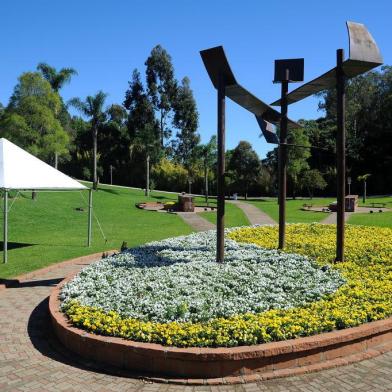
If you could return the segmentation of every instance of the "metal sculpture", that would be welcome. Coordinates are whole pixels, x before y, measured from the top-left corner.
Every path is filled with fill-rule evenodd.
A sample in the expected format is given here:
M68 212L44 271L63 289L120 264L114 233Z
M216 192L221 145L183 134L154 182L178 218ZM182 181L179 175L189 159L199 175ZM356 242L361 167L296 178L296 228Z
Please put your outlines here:
M286 96L287 103L290 104L296 102L321 91L335 87L337 90L337 138L336 143L337 165L337 228L336 251L336 261L344 261L344 241L345 219L345 170L346 166L345 161L345 92L346 80L364 73L382 64L383 62L382 57L376 43L371 35L363 24L352 22L347 22L348 33L349 37L349 58L344 61L344 52L342 48L337 50L337 66L319 77L305 84L294 90ZM273 106L283 104L282 99L272 103Z
M217 131L218 135L217 141L218 153L217 194L217 251L216 258L218 262L224 262L224 225L225 203L225 98L227 97L249 111L255 116L263 134L268 141L276 142L276 135L272 128L272 124L279 125L281 118L281 114L248 91L238 83L231 69L222 46L218 46L200 52L205 67L214 86L217 90L218 102L218 127ZM288 119L287 124L288 128L300 127L293 121Z

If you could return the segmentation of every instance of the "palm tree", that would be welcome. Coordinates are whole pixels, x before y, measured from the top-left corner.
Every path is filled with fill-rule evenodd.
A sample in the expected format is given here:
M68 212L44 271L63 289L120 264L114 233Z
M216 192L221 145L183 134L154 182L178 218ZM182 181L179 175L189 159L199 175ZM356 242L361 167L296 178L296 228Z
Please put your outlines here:
M69 104L74 107L78 110L84 115L91 118L91 128L93 140L93 187L96 191L98 185L97 174L97 139L99 126L104 122L105 118L105 114L103 110L104 105L107 94L101 91L100 91L94 96L90 96L86 97L85 101L82 101L78 98L74 98L69 101Z
M39 63L36 69L41 72L43 76L50 84L52 88L57 93L63 86L71 81L72 76L77 75L77 71L72 68L63 68L58 71L53 67L45 63Z
M366 201L367 183L366 185L367 179L372 175L368 173L357 177L357 179L360 183L362 180L364 188L363 193L363 203L367 202Z
M207 144L200 146L200 150L198 153L202 159L204 171L204 178L205 196L205 200L208 207L209 201L208 196L209 198L208 181L208 173L209 169L214 165L217 159L217 145L216 136L214 135Z

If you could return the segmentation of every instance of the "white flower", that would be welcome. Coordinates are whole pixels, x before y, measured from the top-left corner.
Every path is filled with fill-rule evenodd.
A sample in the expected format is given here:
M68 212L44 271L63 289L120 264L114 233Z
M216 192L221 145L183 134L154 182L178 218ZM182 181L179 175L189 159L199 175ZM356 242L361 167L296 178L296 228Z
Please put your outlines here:
M338 271L331 269L324 271L314 262L307 257L294 254L281 253L275 250L267 250L252 244L241 244L229 239L225 239L225 264L215 263L215 255L216 231L209 231L150 243L99 261L82 270L74 279L63 287L60 297L63 305L74 298L83 305L96 306L106 311L113 310L126 317L159 322L182 321L205 321L218 317L228 317L236 314L256 313L275 308L288 308L319 300L325 295L335 292L344 282Z

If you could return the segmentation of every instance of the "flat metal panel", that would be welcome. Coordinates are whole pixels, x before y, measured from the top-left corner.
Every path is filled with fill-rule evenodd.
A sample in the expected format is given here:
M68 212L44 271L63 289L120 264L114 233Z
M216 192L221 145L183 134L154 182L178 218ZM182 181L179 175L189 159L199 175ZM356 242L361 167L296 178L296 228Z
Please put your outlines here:
M297 59L283 59L275 60L274 75L274 83L282 82L282 81L286 80L286 70L288 70L289 76L288 80L291 82L302 82L304 79L304 58L299 58Z
M273 144L279 144L279 140L278 136L275 131L273 124L266 121L260 116L256 116L256 119L258 123L263 135L268 143Z

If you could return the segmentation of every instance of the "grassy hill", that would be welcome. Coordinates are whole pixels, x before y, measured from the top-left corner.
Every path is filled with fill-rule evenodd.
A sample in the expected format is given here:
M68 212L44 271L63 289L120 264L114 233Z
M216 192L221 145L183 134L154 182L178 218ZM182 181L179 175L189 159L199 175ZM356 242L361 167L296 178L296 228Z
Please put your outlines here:
M6 278L49 265L56 262L79 256L112 249L119 249L123 241L127 242L128 246L133 246L151 241L179 235L191 233L192 229L179 217L173 214L145 211L135 208L135 203L143 201L147 199L159 201L172 200L177 198L176 194L153 192L151 197L146 198L141 190L130 189L118 187L100 186L99 190L93 194L94 211L107 238L107 243L103 238L95 219L93 219L93 244L89 249L86 245L87 241L87 192L38 192L36 201L31 200L31 192L22 192L17 199L10 199L11 210L9 214L9 244L8 263L3 265L0 261L0 278ZM76 211L81 207L85 211ZM1 239L3 234L1 221Z

